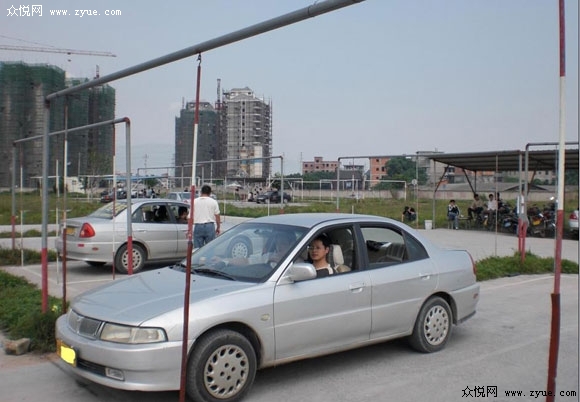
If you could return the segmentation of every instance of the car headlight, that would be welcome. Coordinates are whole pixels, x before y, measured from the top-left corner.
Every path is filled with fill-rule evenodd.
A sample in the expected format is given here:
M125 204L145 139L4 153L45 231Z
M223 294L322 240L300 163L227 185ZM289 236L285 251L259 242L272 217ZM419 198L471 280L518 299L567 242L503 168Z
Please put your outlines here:
M147 328L126 326L109 323L106 323L103 328L100 337L101 340L119 343L134 344L142 344L162 342L168 341L164 330L160 328Z

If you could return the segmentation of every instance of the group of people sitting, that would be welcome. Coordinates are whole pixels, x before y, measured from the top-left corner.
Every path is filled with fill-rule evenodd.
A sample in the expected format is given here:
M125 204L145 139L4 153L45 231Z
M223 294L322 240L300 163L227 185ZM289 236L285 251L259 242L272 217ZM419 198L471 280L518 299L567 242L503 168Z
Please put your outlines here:
M480 218L486 214L492 214L500 208L502 203L498 192L497 197L491 192L488 196L488 201L485 205L481 199L480 200L479 194L475 193L474 195L474 199L468 209L468 215L469 219Z
M468 219L472 220L474 219L478 222L483 222L484 215L491 216L500 208L502 203L498 192L496 196L491 192L488 196L488 200L486 204L481 200L479 194L475 193L474 198L468 209ZM458 229L458 225L460 214L460 210L453 198L449 203L447 213L448 220L453 222L453 229Z

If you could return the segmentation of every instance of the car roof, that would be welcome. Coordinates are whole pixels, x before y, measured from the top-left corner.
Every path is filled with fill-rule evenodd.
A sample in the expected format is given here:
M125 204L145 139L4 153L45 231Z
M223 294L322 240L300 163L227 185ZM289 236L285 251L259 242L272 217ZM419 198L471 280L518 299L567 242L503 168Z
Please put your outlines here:
M252 219L252 222L258 223L279 224L283 224L310 228L322 223L345 223L362 221L373 222L380 222L399 223L389 218L385 218L373 215L350 214L342 213L298 213L296 214L285 214L266 216Z
M181 204L189 207L189 205L179 200L163 198L132 198L132 205L138 205L146 203L155 203L166 202L176 204ZM126 203L126 199L122 199L124 200L117 200L117 203Z

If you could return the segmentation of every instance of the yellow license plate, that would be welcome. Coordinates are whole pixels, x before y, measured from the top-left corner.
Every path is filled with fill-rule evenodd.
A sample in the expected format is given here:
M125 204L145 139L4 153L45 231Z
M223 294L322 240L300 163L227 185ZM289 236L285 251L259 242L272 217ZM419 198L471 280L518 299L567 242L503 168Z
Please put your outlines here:
M56 351L62 360L71 365L76 367L77 360L76 359L76 351L61 341L62 340L56 339Z
M66 230L66 235L74 235L75 231L75 228L73 227L67 227Z

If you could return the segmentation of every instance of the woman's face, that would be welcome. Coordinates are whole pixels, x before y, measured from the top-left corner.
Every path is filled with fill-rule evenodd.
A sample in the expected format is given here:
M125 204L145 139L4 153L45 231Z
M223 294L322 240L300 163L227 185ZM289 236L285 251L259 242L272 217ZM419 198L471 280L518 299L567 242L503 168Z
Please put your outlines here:
M310 258L314 261L319 261L323 259L326 259L326 257L329 251L329 248L324 246L323 242L320 240L315 240L310 244L309 248L309 252Z

